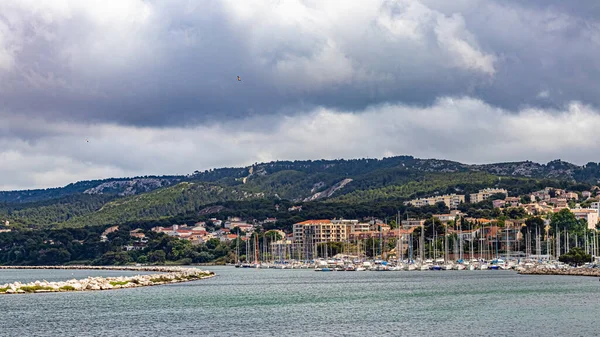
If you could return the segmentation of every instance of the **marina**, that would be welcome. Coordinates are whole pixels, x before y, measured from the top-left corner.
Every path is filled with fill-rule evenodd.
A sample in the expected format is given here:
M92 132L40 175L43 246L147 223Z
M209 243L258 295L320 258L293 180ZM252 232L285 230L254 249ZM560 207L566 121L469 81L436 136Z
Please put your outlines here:
M479 219L474 230L473 224L459 219L460 212L436 216L447 222L443 223L433 216L428 220L400 219L400 213L396 216L395 228L379 220L361 223L357 220L340 219L324 220L309 220L294 224L292 233L284 240L287 234L282 231L272 231L247 233L245 240L235 239L235 267L246 269L252 268L265 269L310 269L321 272L341 271L474 271L515 270L521 272L532 270L568 270L576 268L597 269L600 253L600 244L596 231L586 230L582 234L578 231L556 228L552 232L548 222L544 228L531 227L515 222L505 221L502 226L489 220ZM578 255L577 262L570 259L572 254Z
M576 267L557 261L522 260L511 261L507 261L500 259L488 261L484 260L479 260L459 261L446 263L441 259L436 260L414 261L402 261L399 263L396 261L368 260L364 261L340 258L338 259L320 259L313 261L304 262L298 261L289 261L270 263L242 263L234 265L236 268L281 269L308 269L325 272L332 271L448 271L452 270L457 271L479 271L510 270L522 272L528 270L577 270L581 269L588 270L598 270L600 273L600 266L592 263L587 263L580 267Z
M233 265L237 268L282 269L310 269L323 272L334 271L435 271L516 270L520 272L533 269L554 270L572 270L576 266L559 261L559 257L568 253L573 249L577 249L589 256L589 261L582 261L580 268L597 269L599 251L598 238L595 233L570 240L568 231L557 232L552 236L538 232L532 233L528 230L521 241L516 240L516 231L511 241L508 229L504 230L504 235L499 235L500 231L496 230L495 235L466 239L464 235L449 236L447 225L444 232L439 234L434 229L430 239L426 239L424 227L419 228L420 235L413 235L413 231L402 234L402 229L389 230L387 239L380 231L378 239L346 239L340 242L327 242L316 244L312 232L307 241L312 243L296 242L288 243L263 235L260 241L258 235L253 234L244 242L245 254L241 256L240 239L236 241L235 261ZM388 235L395 232L396 238ZM482 232L487 229L482 225Z

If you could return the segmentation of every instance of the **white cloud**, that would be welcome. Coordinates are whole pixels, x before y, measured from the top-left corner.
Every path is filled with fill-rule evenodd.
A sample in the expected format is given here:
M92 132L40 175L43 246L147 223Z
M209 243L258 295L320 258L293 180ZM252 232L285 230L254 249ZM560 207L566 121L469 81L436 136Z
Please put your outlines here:
M548 90L542 90L544 91L540 91L536 97L539 98L547 98L551 95L550 94Z
M486 54L479 50L474 37L465 27L465 23L463 18L460 14L455 14L450 17L438 16L435 31L438 38L438 43L445 48L448 53L453 56L455 64L466 69L474 69L485 73L491 75L495 74L494 64L496 57L491 54Z
M10 29L6 23L0 21L0 74L5 71L8 71L12 69L15 61L14 58L15 52L20 49L20 44L12 38L12 33Z
M599 142L600 114L591 107L574 102L560 111L529 109L513 112L493 107L477 99L466 97L446 97L427 107L388 104L371 107L358 113L318 108L304 115L280 116L276 121L262 116L221 124L188 128L144 128L120 126L112 124L82 125L54 122L32 123L33 132L51 135L35 141L16 140L13 136L0 139L0 189L60 186L77 180L86 179L153 174L186 174L198 170L227 166L244 166L258 161L333 158L377 157L407 154L425 158L442 158L471 163L526 160L545 162L559 158L581 164L598 157L600 152L595 145ZM269 133L255 126L266 123L275 125Z

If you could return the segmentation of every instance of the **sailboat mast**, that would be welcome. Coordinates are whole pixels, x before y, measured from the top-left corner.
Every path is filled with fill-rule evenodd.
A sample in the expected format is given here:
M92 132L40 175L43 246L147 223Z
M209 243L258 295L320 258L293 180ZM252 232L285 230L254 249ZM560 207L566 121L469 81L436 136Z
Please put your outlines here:
M508 226L505 226L506 234L506 250L505 248L506 254L506 259L508 262L510 249L509 242L509 233Z
M255 263L258 264L259 262L259 246L258 235L258 231L255 236Z
M400 247L401 247L400 225L400 212L398 211L396 219L397 231L398 234L397 237L396 249L397 261L398 259L397 264L399 265L402 259Z

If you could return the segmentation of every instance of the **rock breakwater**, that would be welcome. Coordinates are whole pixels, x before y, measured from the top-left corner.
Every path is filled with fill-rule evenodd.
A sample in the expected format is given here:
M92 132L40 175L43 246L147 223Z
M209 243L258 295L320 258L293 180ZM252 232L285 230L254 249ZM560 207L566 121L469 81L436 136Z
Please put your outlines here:
M527 268L517 269L519 274L528 275L556 275L579 276L585 276L600 277L600 268L550 268L538 267L536 268Z
M88 270L115 270L149 272L155 272L155 274L113 277L90 277L78 280L74 279L58 282L50 282L45 280L26 283L17 282L0 285L0 294L13 294L74 291L88 291L107 290L148 286L192 281L209 278L215 276L214 272L206 271L195 268L174 267L162 266L145 266L143 267L133 266L23 266L0 266L0 270L5 269L39 269Z

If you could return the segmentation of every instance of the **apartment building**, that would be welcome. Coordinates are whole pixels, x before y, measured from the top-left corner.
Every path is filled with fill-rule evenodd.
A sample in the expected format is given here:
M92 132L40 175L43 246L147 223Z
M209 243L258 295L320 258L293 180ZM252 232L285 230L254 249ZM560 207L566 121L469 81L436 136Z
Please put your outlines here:
M350 233L357 232L367 232L371 230L371 224L369 223L363 222L361 223L357 222L352 224L351 223L349 231Z
M450 194L448 195L444 195L425 198L414 199L403 203L406 205L410 204L416 207L420 207L430 205L432 206L439 202L443 202L448 208L453 209L457 208L461 202L465 202L465 195Z
M303 253L302 253L305 258L313 258L318 256L319 249L319 245L323 243L334 242L341 242L346 241L349 237L349 231L354 223L345 221L335 220L327 220L309 220L294 224L293 227L293 242L301 245Z
M585 219L587 222L588 229L596 229L597 223L598 225L599 217L598 210L594 209L572 209L571 211L575 216L578 219Z
M477 203L487 199L491 196L495 194L502 193L508 196L508 192L506 189L492 188L487 188L482 190L481 190L477 193L470 194L470 202L473 203Z
M437 219L443 223L447 223L448 222L453 221L458 217L466 215L457 210L453 210L448 214L433 214L432 216Z
M426 220L422 219L418 219L410 218L412 219L402 220L401 223L402 227L405 229L413 227L418 227L423 226Z
M578 200L578 194L574 192L566 192L561 195L561 196L569 200L571 199Z
M316 244L328 242L337 242L344 241L348 238L349 224L340 221L334 222L331 220L308 220L293 225L293 236L294 242L309 244Z

